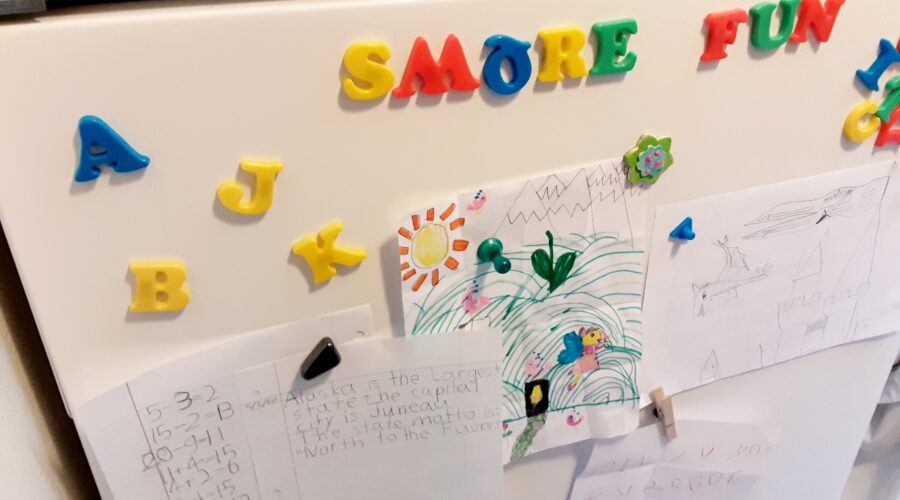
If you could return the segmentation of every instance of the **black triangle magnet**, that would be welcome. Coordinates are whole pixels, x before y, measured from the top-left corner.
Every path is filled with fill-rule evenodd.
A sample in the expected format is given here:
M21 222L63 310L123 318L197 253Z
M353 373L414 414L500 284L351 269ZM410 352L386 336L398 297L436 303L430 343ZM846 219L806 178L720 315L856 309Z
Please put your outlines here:
M336 367L340 363L341 359L340 355L334 343L330 337L324 337L318 343L301 365L300 373L302 378L306 380L310 380Z

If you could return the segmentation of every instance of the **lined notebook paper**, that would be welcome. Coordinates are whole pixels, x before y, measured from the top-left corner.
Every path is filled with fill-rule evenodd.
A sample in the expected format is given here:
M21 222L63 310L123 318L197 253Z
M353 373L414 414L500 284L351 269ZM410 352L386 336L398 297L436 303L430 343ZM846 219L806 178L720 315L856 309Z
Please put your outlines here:
M255 500L261 498L243 424L233 377L234 372L269 360L309 350L322 336L329 335L338 343L364 337L373 331L370 308L363 306L316 319L279 326L243 335L212 348L185 357L142 375L109 391L75 411L75 421L100 470L94 474L102 477L107 497L132 500Z
M113 389L75 411L75 417L106 498L149 500L215 500L384 498L401 499L502 498L502 464L499 362L501 358L499 332L491 329L411 338L361 340L372 332L370 311L366 306L312 320L254 332L158 368ZM300 366L315 343L325 334L334 338L343 359L336 368L310 382L299 378Z

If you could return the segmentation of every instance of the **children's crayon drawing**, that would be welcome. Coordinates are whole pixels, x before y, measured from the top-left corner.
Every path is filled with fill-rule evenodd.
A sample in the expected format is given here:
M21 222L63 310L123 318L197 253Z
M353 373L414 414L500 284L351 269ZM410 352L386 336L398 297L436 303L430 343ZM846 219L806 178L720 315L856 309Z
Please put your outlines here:
M900 223L894 215L900 210L896 164L889 162L662 207L657 212L644 307L648 327L646 369L642 371L642 394L660 386L673 393L845 343L894 331L900 314L900 293L895 284L900 272ZM668 231L686 216L693 216L697 238L685 244L667 239Z
M645 257L641 246L646 212L643 188L627 182L621 161L606 161L599 164L494 188L482 187L407 215L398 226L398 235L406 333L416 336L488 326L502 329L505 360L502 376L505 462L544 449L590 438L618 435L635 428L638 403L637 374L642 351L641 308ZM491 262L479 262L476 249L488 237L502 241L502 255L511 265L508 270Z

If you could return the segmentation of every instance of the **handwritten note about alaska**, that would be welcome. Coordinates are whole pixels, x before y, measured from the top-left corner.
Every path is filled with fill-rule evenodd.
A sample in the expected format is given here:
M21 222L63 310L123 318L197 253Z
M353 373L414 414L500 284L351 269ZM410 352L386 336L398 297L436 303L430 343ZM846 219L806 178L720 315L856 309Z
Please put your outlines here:
M297 491L304 500L352 498L381 498L404 499L446 498L491 499L502 497L502 468L500 419L499 332L490 330L349 344L341 349L343 363L327 375L310 382L296 378L303 356L292 356L235 374L252 453L256 460L261 499L295 498Z
M764 473L779 437L778 429L747 424L694 421L678 421L678 438L668 442L656 425L642 428L622 438L596 441L592 456L583 473L575 482L570 500L630 499L684 499L711 500L724 498L739 499L748 493L757 479Z

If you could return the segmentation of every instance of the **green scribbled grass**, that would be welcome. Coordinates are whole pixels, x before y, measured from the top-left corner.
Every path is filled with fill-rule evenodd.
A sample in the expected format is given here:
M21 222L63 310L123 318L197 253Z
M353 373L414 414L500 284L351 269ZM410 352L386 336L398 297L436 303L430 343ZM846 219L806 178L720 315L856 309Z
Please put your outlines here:
M505 275L498 274L490 266L482 265L445 277L438 288L430 289L419 302L410 331L411 335L426 335L464 328L474 320L502 329L505 360L503 372L503 402L506 423L525 418L524 387L528 378L523 369L533 350L542 353L547 369L541 377L550 380L550 411L564 411L572 408L622 404L637 405L636 369L642 350L640 335L640 305L643 286L642 251L633 249L629 241L620 241L615 234L602 233L586 236L574 234L558 239L557 248L578 254L567 282L552 293L548 292L546 281L536 276L530 264L530 255L533 249L542 247L546 242L525 245L522 249L504 254L513 262L513 269ZM574 390L568 390L571 365L559 365L555 360L563 347L562 336L582 327L599 327L610 336L610 346L598 353L599 369L585 375ZM490 303L473 317L466 314L461 305L463 296L474 279L480 279L482 295L490 299ZM492 297L492 291L514 289Z

